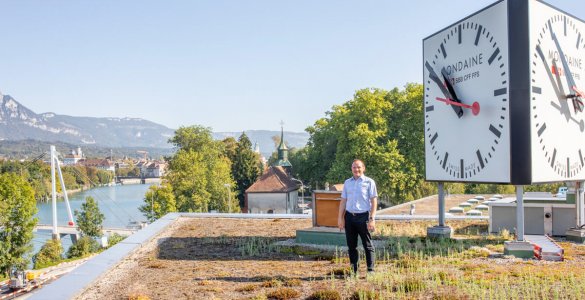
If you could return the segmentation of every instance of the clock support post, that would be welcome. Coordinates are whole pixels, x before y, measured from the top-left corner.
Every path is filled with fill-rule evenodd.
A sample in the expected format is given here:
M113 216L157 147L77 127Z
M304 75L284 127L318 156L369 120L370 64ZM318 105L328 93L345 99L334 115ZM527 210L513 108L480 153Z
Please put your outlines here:
M575 183L575 199L576 209L575 222L577 225L577 227L581 226L585 224L583 200L584 200L584 187L583 182L578 181L576 182Z
M576 220L577 228L571 228L566 231L566 236L567 240L583 243L585 242L585 206L584 199L585 201L584 186L585 182L579 181L575 183L575 192L576 216Z
M522 258L530 258L534 257L534 247L531 242L525 241L524 234L524 220L523 185L516 185L516 228L516 241L509 241L505 242L504 247L504 254Z
M517 224L516 233L516 239L519 243L520 242L524 241L524 214L523 191L523 186L517 184L516 189L516 204L517 202L516 213Z
M439 181L438 186L438 215L439 225L427 228L427 236L430 238L450 238L452 231L451 227L445 225L445 204L444 183Z

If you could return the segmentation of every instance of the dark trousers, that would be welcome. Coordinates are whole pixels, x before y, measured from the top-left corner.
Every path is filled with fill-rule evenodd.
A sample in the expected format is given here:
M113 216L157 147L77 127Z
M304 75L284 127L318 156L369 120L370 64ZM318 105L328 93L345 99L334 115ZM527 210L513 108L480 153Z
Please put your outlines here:
M345 232L349 255L351 265L354 272L357 272L359 259L357 247L358 240L358 236L361 238L363 247L364 247L368 271L374 271L374 247L372 243L371 235L367 227L367 224L369 220L369 212L366 212L358 214L353 214L346 211L345 216Z

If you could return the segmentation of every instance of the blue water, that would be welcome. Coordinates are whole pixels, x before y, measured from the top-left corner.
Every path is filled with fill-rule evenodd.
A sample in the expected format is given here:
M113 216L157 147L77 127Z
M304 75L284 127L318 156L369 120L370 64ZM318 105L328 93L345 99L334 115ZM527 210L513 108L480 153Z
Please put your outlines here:
M144 204L144 196L150 185L148 184L137 184L135 185L120 185L105 187L100 187L77 193L69 197L72 214L75 210L79 210L86 197L91 196L97 201L100 211L104 214L105 218L103 223L104 227L126 227L130 221L146 221L146 217L137 208ZM50 201L47 203L37 203L38 212L36 216L39 219L38 224L52 224L52 205ZM51 233L47 232L36 232L33 239L34 253L36 253L47 240L51 238ZM68 219L65 202L62 199L57 202L58 225L67 225ZM64 249L68 249L71 244L70 238L64 237L63 242ZM74 222L76 217L73 214Z

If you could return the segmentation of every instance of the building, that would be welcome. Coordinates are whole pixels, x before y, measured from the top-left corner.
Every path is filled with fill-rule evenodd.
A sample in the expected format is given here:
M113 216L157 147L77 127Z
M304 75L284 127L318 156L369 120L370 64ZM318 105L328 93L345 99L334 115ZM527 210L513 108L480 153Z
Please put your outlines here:
M262 170L265 170L267 166L268 162L266 158L261 154L259 145L256 142L254 146L254 151L259 157L260 161L262 165Z
M111 161L107 159L83 159L79 161L79 164L85 166L90 167L94 167L100 170L110 171L114 173L115 173L115 164Z
M80 147L78 147L77 150L73 149L71 150L70 154L65 155L63 159L63 165L74 165L78 163L79 161L83 159L83 154Z
M148 164L147 165L145 169L145 172L143 173L144 177L151 178L159 178L163 176L165 172L166 168L166 164L156 161L155 161Z
M260 178L245 191L245 203L244 212L253 213L295 213L299 202L298 191L299 187L297 184L287 172L285 168L281 166L272 166L266 170Z
M258 180L247 189L245 193L245 202L243 211L250 213L295 213L297 209L299 200L298 194L299 186L291 176L292 165L288 160L288 151L284 139L283 129L281 126L281 140L278 149L278 159L273 166L269 167Z
M278 147L278 159L275 163L274 166L280 166L284 168L286 170L287 174L291 174L292 169L292 165L288 160L288 149L286 145L284 139L283 128L281 125L281 138L280 143Z

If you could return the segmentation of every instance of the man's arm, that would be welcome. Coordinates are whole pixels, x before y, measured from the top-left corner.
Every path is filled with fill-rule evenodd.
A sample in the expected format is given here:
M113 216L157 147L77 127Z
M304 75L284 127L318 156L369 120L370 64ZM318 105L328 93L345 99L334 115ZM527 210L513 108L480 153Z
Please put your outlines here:
M338 215L338 228L343 231L345 223L344 218L346 207L346 203L347 199L343 198L341 198Z
M368 223L368 229L371 231L375 231L375 218L377 210L377 197L373 197L370 199L371 203L370 219Z

